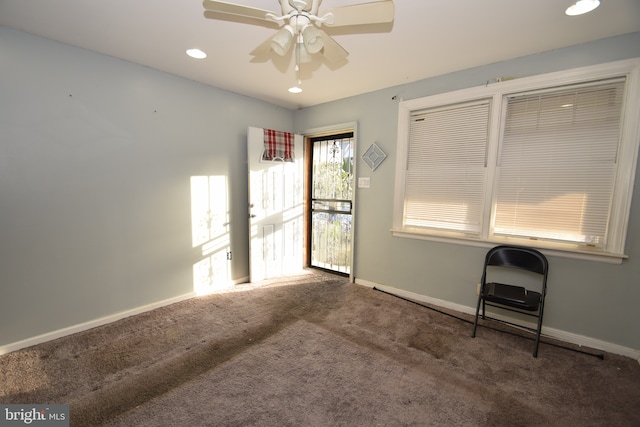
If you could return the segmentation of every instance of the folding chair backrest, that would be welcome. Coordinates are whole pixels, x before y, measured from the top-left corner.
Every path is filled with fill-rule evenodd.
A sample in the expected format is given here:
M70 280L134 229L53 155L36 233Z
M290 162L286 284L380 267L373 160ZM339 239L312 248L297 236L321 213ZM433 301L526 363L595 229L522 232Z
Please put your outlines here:
M527 248L523 248L508 246L499 246L492 249L487 253L485 263L485 270L488 265L495 266L512 267L521 268L539 274L546 275L548 268L548 264L546 259L542 254L535 250Z

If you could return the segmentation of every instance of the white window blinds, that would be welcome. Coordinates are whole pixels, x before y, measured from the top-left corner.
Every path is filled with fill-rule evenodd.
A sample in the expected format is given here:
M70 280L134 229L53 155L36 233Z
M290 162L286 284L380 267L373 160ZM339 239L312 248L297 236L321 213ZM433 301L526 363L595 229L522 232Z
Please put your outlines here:
M486 100L454 105L412 113L410 117L408 155L404 203L404 227L427 228L476 234L481 232L484 194L489 115L491 100Z
M570 242L600 247L606 244L611 204L614 189L625 80L619 79L547 91L507 96L503 135L498 162L493 231L495 235L524 237L534 239Z

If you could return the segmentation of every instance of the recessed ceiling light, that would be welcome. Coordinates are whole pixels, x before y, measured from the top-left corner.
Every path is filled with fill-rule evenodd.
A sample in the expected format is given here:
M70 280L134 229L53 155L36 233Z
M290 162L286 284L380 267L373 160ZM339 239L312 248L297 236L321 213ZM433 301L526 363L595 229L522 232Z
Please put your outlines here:
M600 0L579 0L574 4L566 9L565 13L570 16L574 16L584 14L589 12L597 8L600 4Z
M186 50L187 55L193 58L198 59L203 59L207 57L206 53L199 49L195 48L191 49Z
M302 92L302 89L300 87L296 86L290 88L287 90L291 93L298 93Z

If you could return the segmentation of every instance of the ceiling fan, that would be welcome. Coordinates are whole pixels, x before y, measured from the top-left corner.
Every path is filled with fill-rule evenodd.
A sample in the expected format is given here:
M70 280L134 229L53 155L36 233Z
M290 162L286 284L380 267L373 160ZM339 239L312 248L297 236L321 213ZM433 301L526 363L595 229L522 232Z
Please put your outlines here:
M250 18L269 23L274 23L281 29L251 52L255 56L265 56L274 52L282 57L295 47L296 71L299 72L299 64L311 61L313 55L322 55L329 63L338 64L345 61L349 53L326 33L321 29L324 25L328 28L391 23L394 18L394 4L392 0L380 0L325 9L320 14L319 10L322 0L278 0L280 4L280 13L237 4L214 0L203 0L204 16L211 19L222 19L232 17Z

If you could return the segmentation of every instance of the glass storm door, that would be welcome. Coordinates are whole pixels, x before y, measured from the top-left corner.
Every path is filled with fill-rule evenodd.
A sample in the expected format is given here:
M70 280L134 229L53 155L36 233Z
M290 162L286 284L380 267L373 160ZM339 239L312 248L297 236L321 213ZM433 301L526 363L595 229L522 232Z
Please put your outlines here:
M310 220L311 224L310 265L319 268L346 275L351 274L352 250L352 213L354 188L354 144L353 131L342 134L311 138L311 199Z

